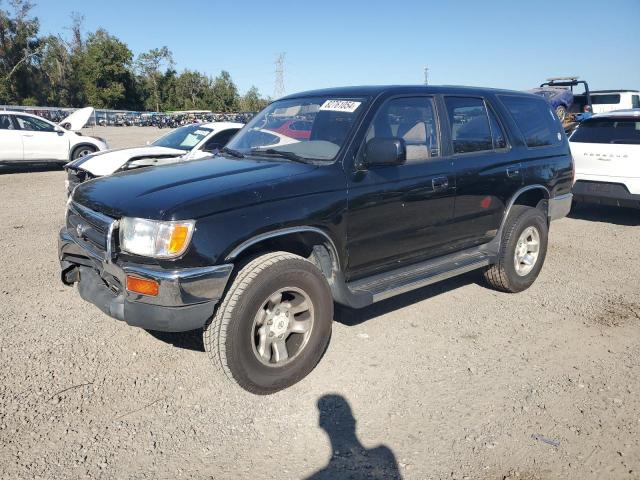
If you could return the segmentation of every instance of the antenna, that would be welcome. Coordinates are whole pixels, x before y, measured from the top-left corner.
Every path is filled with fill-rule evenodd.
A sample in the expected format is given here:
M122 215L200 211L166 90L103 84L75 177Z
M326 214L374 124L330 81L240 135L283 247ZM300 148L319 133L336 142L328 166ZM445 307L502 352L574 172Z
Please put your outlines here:
M278 54L275 61L275 75L274 94L274 98L279 98L285 95L284 76L284 64L285 52Z
M424 84L427 85L429 84L428 79L428 74L429 68L425 66L424 69Z

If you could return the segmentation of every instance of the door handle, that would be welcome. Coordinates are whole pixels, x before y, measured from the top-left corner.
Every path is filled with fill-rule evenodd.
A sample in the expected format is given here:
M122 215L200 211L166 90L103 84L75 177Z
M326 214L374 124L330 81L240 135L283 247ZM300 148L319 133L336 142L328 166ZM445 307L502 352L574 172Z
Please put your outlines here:
M433 179L432 180L432 186L434 191L442 191L448 189L449 185L448 177L437 177Z
M23 137L33 137L33 134L23 134Z
M506 169L506 173L507 177L511 177L510 178L518 176L520 174L520 170L519 167L507 167Z

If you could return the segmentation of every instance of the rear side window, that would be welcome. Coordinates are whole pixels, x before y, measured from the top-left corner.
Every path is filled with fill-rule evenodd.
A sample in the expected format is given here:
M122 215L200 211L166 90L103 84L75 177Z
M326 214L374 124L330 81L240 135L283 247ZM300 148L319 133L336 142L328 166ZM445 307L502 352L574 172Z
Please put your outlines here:
M588 143L622 144L640 144L640 119L636 118L592 118L581 123L572 135L570 140L571 142Z
M558 144L562 142L561 125L547 102L533 98L514 96L500 96L500 98L510 113L523 136L528 147L532 148L537 147L550 146Z
M632 108L640 108L640 96L638 95L632 95Z
M602 95L596 94L591 96L591 101L593 105L600 104L619 104L621 100L620 94L608 94Z
M493 140L487 110L484 102L481 98L465 97L446 97L445 100L452 136L453 150L456 154L482 151L493 150Z

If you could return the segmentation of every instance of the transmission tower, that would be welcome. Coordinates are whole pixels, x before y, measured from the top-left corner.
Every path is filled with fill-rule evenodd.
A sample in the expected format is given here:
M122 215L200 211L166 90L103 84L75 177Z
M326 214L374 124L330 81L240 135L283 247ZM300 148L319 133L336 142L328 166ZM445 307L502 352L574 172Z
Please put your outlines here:
M274 98L279 98L285 95L284 76L284 63L285 53L280 53L277 57L275 61L275 75L274 94Z

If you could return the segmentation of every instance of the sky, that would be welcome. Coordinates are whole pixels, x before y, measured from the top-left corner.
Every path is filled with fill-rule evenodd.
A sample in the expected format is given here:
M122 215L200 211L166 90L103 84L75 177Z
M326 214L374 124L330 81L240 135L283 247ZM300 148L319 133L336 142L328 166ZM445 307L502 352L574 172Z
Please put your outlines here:
M591 89L640 89L640 0L510 0L407 1L399 0L340 1L332 0L299 1L279 0L207 1L195 2L164 0L35 0L37 4L33 12L41 21L41 32L68 36L71 11L84 15L84 31L93 31L101 27L125 42L135 54L166 45L173 53L177 71L187 68L215 76L222 70L228 70L242 93L255 84L263 95L273 96L275 80L275 58L285 52L284 79L286 93L336 86L378 84L420 84L424 82L424 68L429 67L429 84L485 86L521 90L536 87L548 77L576 75L588 81Z

